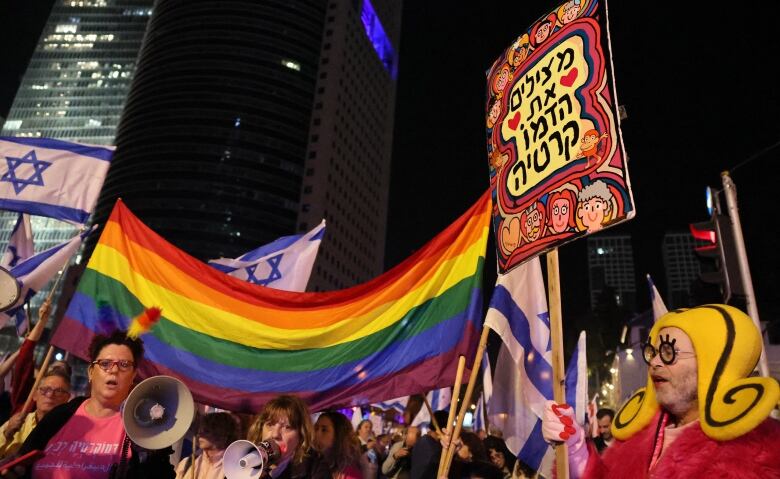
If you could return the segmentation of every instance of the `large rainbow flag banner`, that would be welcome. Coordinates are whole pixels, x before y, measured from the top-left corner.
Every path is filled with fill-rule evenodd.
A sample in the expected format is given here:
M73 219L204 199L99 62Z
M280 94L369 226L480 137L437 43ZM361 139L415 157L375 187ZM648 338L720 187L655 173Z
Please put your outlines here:
M299 293L270 289L231 277L184 253L145 226L121 201L117 202L77 288L51 343L84 359L92 336L128 326L131 319L146 307L161 306L163 317L143 339L147 353L139 371L142 378L163 373L185 380L197 401L233 411L254 412L280 392L298 394L316 411L329 407L370 403L448 386L454 382L458 354L474 354L482 325L482 273L491 213L488 192L467 212L407 260L375 279L348 289L322 293Z

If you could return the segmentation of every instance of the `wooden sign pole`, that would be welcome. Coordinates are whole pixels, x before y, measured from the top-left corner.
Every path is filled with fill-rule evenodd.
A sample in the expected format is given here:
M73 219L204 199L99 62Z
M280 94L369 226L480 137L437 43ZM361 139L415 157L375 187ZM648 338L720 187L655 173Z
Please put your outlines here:
M561 302L558 252L556 248L546 254L548 283L548 307L550 315L550 328L552 352L553 386L553 394L555 403L565 403L565 375L563 351ZM560 479L569 479L568 455L566 444L564 443L555 447L557 476Z

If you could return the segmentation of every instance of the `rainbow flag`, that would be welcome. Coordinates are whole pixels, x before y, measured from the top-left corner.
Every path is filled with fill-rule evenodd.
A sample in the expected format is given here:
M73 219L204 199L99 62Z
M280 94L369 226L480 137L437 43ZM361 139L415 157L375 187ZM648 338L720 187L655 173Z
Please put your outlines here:
M77 288L51 343L84 359L92 336L128 327L129 321L146 307L161 306L163 316L150 332L143 336L147 355L139 368L142 378L163 373L184 380L198 402L234 411L255 412L273 396L286 392L301 396L314 411L336 406L366 404L404 395L421 393L453 384L458 354L473 355L482 325L482 275L490 217L490 197L486 192L472 208L417 252L390 271L368 282L348 289L322 293L300 293L270 289L229 276L182 252L144 225L118 200Z

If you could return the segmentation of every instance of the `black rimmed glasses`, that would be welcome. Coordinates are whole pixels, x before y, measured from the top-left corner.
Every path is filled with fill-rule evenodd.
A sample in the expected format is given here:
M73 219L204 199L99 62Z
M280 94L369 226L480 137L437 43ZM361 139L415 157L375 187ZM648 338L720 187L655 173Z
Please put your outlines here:
M93 365L96 365L106 372L110 372L114 365L118 366L119 371L126 372L134 367L134 361L130 360L117 360L103 359L99 359L92 362Z
M676 339L670 339L670 335L666 335L666 337L660 337L660 342L657 350L651 343L649 339L642 347L642 353L644 361L649 365L657 354L664 365L669 365L675 362L676 358L683 358L696 356L694 352L682 351L675 348Z

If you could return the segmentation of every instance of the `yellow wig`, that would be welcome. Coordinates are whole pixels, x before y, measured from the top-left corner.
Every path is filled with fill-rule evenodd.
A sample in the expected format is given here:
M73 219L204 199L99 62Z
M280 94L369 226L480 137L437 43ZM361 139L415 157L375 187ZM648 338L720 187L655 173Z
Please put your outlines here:
M698 400L699 418L703 432L709 437L716 440L729 440L747 433L766 419L780 399L780 387L775 379L762 377L749 377L758 362L762 348L761 336L750 318L740 310L726 305L706 305L690 309L670 312L659 318L650 333L650 341L655 345L661 328L676 327L684 331L690 338L695 350L698 368ZM658 410L653 383L649 373L647 385L634 393L618 411L612 424L612 435L621 441L629 438L647 426Z

